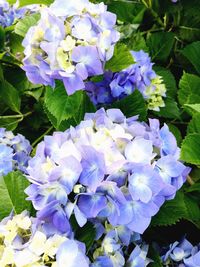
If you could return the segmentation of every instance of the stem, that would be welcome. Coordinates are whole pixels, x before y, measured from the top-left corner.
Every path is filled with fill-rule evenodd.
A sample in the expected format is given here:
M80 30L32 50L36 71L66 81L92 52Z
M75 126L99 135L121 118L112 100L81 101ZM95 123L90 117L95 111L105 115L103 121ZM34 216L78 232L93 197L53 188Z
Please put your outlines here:
M19 118L23 118L28 116L32 114L32 111L28 112L24 114L12 115L0 116L0 119L11 119L14 118L12 119Z
M43 137L52 131L54 127L52 126L48 129L46 130L48 131L46 131L32 143L32 147L35 147L43 138Z
M195 183L192 178L188 175L187 177L187 181L190 185L194 185Z

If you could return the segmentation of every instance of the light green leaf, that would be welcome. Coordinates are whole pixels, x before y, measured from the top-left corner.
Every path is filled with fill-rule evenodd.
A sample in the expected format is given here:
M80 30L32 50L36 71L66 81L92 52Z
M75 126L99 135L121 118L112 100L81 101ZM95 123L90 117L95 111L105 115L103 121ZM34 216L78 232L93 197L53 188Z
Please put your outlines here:
M7 175L3 177L0 177L0 220L9 215L12 210L17 214L22 212L22 211L26 209L29 210L31 209L31 202L25 200L26 196L27 197L24 191L27 187L29 184L28 180L19 172L12 172Z
M2 101L13 111L19 113L20 113L20 111L21 99L20 99L18 91L9 83L5 80L1 81L0 82L0 96L2 97Z
M112 58L106 63L105 69L113 72L117 72L122 70L128 67L135 62L129 50L125 44L119 43L115 46L114 54Z
M185 161L186 163L197 164L195 165L200 165L200 134L198 133L193 133L195 134L190 134L186 136L186 137L183 141L181 148L181 160Z
M200 135L200 114L198 113L194 114L194 115L192 119L188 125L187 130L188 135L190 133L199 133Z
M23 37L25 37L26 34L30 27L35 25L40 18L40 14L36 13L29 15L26 16L17 23L15 27L15 33Z
M188 45L182 50L182 54L189 60L196 70L199 75L200 73L200 60L199 62L200 54L200 41L196 41L198 42L194 42Z
M19 5L20 7L23 6L35 4L38 4L49 5L54 2L52 1L54 0L19 0ZM15 4L16 2L16 0L9 0L7 1L11 4Z
M200 103L200 77L197 76L193 74L184 73L180 80L179 85L178 98L181 105L190 104Z
M200 104L185 104L184 106L192 110L193 111L200 113Z

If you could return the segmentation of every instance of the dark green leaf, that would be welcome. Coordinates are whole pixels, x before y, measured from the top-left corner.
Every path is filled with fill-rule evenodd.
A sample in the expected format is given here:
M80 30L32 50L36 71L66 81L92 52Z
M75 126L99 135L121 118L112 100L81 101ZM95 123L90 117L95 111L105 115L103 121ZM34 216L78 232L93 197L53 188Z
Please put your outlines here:
M175 100L169 97L168 96L165 100L164 98L165 103L165 107L160 108L160 111L158 112L154 112L156 115L161 117L168 118L180 118L180 111Z
M117 101L114 103L113 103L112 107L121 109L122 112L128 117L136 115L139 115L140 120L145 120L146 118L147 112L147 108L143 97L141 93L137 90L135 90L131 95L126 97L119 101Z
M171 72L171 71L161 67L155 66L154 69L155 70L157 75L161 76L163 79L163 81L166 87L167 91L166 93L168 97L175 98L177 93L177 89L175 77L174 76Z
M182 192L177 192L176 197L172 200L166 201L164 205L161 208L157 215L154 216L151 223L152 226L165 226L174 224L184 217L187 211L185 205L184 200L184 196Z
M191 221L195 223L196 222L200 222L200 208L198 204L195 199L194 199L189 195L185 195L184 198L185 205L187 210L186 215L185 214L184 218Z
M151 246L150 246L148 254L148 257L152 260L154 261L147 266L151 267L163 267L163 265L160 257L158 251L157 251Z
M77 240L81 241L82 242L86 245L87 251L89 250L93 243L96 235L96 232L94 227L92 223L89 222L81 228L77 229L75 236Z
M10 109L15 112L20 113L20 108L21 102L18 91L9 83L7 81L3 80L4 81L0 81L0 96L2 96L2 101L6 104L7 104Z
M189 163L193 164L200 165L200 134L198 133L193 133L195 134L190 134L186 136L186 137L183 141L181 148L181 159L186 162Z
M168 125L169 129L174 135L176 138L176 139L178 146L181 146L182 138L180 130L174 125L169 123Z
M200 73L200 60L199 62L200 54L200 41L196 41L198 42L194 42L188 45L182 50L182 54L189 60L196 70L199 75Z
M105 69L113 72L117 72L122 70L128 67L135 62L129 50L125 44L120 43L116 45L115 48L113 57L106 63Z
M174 44L174 34L171 32L160 32L158 33L152 33L147 40L147 44L149 48L150 53L152 60L153 61L166 62L169 57L170 54L173 46Z
M0 52L1 50L4 46L5 38L5 34L4 30L0 25Z
M111 2L108 7L110 11L116 14L118 19L121 21L128 22L140 23L142 20L145 9L144 5L142 3L119 1L111 1Z

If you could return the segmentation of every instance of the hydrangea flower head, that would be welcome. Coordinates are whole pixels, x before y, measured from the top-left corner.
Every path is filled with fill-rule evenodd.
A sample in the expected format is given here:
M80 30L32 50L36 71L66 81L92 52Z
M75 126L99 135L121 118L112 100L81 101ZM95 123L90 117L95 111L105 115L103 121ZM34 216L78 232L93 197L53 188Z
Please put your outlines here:
M120 110L116 109L105 110L100 108L96 113L86 114L84 120L76 128L72 127L63 133L57 131L51 136L46 136L37 148L36 155L29 162L27 179L32 183L26 190L29 199L37 211L38 218L52 224L55 228L62 232L71 232L69 220L73 213L79 225L83 226L86 222L96 219L106 222L115 227L125 227L131 231L143 233L150 223L151 219L157 212L166 199L172 199L177 191L184 182L189 171L179 160L179 151L175 138L166 125L161 127L158 120L150 120L149 124L139 122L136 117L126 118Z
M97 4L91 4L88 0L68 1L56 0L50 7L42 10L40 19L36 26L30 28L23 42L25 49L25 55L23 68L26 72L27 76L31 82L54 86L55 79L63 81L68 94L71 94L78 90L85 88L84 80L91 76L103 74L104 63L112 57L115 43L119 40L119 34L114 28L116 21L116 15L107 11L107 7L103 3Z
M44 267L48 266L55 267L64 267L67 258L67 266L74 267L78 265L81 259L82 265L80 266L89 267L89 261L85 254L85 245L65 235L60 235L55 231L51 233L45 229L42 224L39 223L37 219L29 216L28 212L25 211L20 214L14 216L12 215L4 219L0 224L0 267L6 267L11 265L18 267Z
M30 158L31 147L29 142L25 137L20 134L14 135L11 131L7 131L3 128L0 128L0 176L5 175L14 170L18 169L26 173L26 169L28 162Z
M135 63L126 69L120 72L114 73L108 71L104 73L103 80L99 82L86 82L86 89L93 103L97 106L103 104L110 104L115 101L123 98L126 96L131 94L137 89L141 92L148 105L148 108L152 110L159 111L159 107L164 107L164 103L163 99L166 95L166 88L164 84L161 76L158 76L152 68L153 65L148 54L141 50L137 52L131 50L131 53L134 59Z

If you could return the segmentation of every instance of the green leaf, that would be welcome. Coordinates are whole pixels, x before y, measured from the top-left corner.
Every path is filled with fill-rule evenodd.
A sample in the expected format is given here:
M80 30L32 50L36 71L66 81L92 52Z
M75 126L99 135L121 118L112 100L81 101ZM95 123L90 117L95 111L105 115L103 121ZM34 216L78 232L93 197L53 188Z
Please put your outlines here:
M179 191L179 192L176 193L176 197L172 200L166 201L164 205L163 205L158 213L153 218L151 224L151 226L166 226L174 224L184 217L185 216L187 211L185 205L184 201L184 197L183 193Z
M93 106L88 97L84 91L78 91L72 95L68 96L62 82L58 82L55 90L50 87L46 87L45 100L45 108L47 115L52 123L56 129L67 128L71 125L76 125L83 119L85 112L91 112L95 110Z
M193 222L193 223L198 222L196 223L200 222L200 208L198 204L195 199L191 198L193 197L189 195L185 195L184 198L184 202L187 210L186 212L186 216L185 214L184 219L186 219Z
M7 128L5 129L13 131L18 125L18 123L23 119L21 118L18 119L14 118L3 118L3 116L0 116L0 128Z
M195 134L190 134L186 136L186 137L183 141L181 148L181 160L185 161L186 163L197 164L195 165L200 165L200 134L198 133L193 133Z
M169 97L168 96L165 100L164 98L165 102L165 107L161 107L159 112L154 112L157 116L161 117L174 119L175 118L180 118L180 111L175 100Z
M189 185L191 186L187 188L186 191L187 192L192 192L199 191L200 193L200 183L196 183L192 185Z
M135 23L141 23L145 9L144 5L143 4L138 2L139 3L134 2L136 3L121 1L111 1L111 2L108 7L109 11L110 11L116 14L118 19L121 21Z
M152 260L154 261L147 266L151 267L163 267L163 265L159 254L157 250L155 250L151 245L148 252L148 257Z
M43 87L41 87L31 90L25 91L25 94L33 97L38 101L41 96L43 92Z
M95 239L96 233L95 229L92 223L89 222L81 228L78 228L78 230L76 230L75 236L77 240L81 241L82 242L86 245L87 251L90 249Z
M126 97L121 100L117 101L114 103L112 105L113 108L118 108L128 117L134 116L135 115L139 115L139 119L141 120L145 120L147 115L147 109L146 104L142 95L138 90L135 90L132 94Z
M5 40L5 34L4 30L0 25L0 52L1 50L4 46Z
M192 119L188 125L187 130L188 135L190 133L199 133L200 135L200 114L198 113L194 114L194 115Z
M40 14L36 13L29 15L26 16L17 23L15 27L15 33L23 37L25 36L30 27L35 25L40 18Z
M118 43L115 47L114 54L112 58L106 63L105 69L113 72L117 72L122 70L128 67L132 64L134 63L134 61L133 57L130 52L126 45L121 43Z
M166 93L168 97L174 98L176 97L177 91L176 81L174 76L171 72L171 71L159 66L155 66L154 69L157 75L161 76L163 79L163 81L166 87L167 91Z
M200 113L200 104L185 104L184 106L192 110L193 111Z
M23 6L35 4L38 4L49 5L55 1L51 0L19 0L20 7Z
M174 44L175 39L174 38L174 34L171 32L161 32L157 33L154 33L150 34L148 39L147 40L147 44L149 48L150 53L152 60L153 61L166 62L169 57L170 54Z
M12 172L7 175L3 177L0 177L0 220L9 215L13 209L16 214L21 213L24 209L30 210L31 208L31 202L25 200L26 196L24 192L24 191L27 187L29 184L28 180L19 172L18 171L16 172Z
M54 0L19 0L19 5L20 7L23 6L35 4L38 4L49 5L54 2L52 1ZM9 0L7 1L11 4L15 4L16 2L16 0Z
M72 95L68 96L63 84L59 83L55 88L56 89L52 89L49 85L46 89L45 98L45 103L46 107L51 114L56 118L57 122L57 127L59 126L62 121L67 119L73 116L74 115L81 104L83 95L81 90Z
M197 76L193 74L184 73L179 83L178 98L179 101L181 105L190 104L200 103L200 77Z
M178 146L181 146L182 138L181 132L180 131L175 125L168 123L169 130L173 133L176 138L176 139Z
M2 97L2 101L13 111L19 113L20 113L20 111L21 99L20 99L18 91L9 83L5 80L1 81L0 82L0 96Z
M199 75L200 73L200 60L199 62L200 54L200 41L196 41L198 42L194 42L188 45L181 51L184 56L189 60L196 70Z

